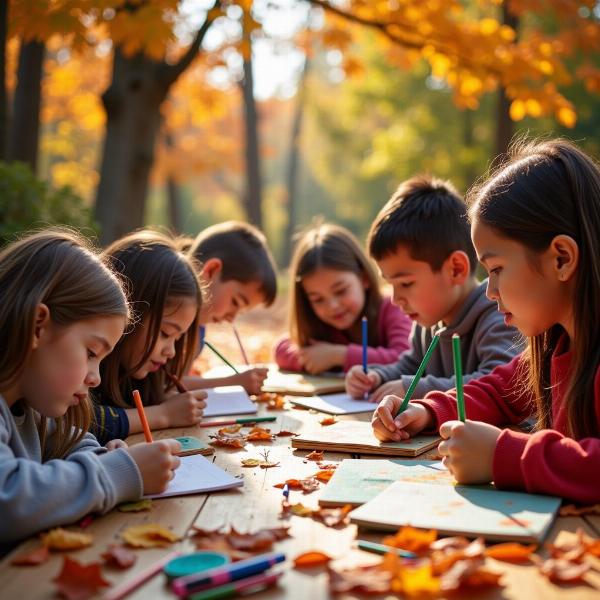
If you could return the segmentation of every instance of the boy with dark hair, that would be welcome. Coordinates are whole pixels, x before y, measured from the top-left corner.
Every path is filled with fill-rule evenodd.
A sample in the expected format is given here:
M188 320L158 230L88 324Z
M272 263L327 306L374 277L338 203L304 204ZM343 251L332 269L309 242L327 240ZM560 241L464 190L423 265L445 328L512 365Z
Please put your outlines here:
M378 403L386 394L404 395L435 333L440 331L440 340L414 392L415 397L422 397L431 390L446 390L455 387L452 347L452 335L457 332L461 338L461 352L465 382L489 372L498 365L508 362L521 350L516 341L516 330L504 324L502 315L485 295L486 282L479 283L475 275L477 259L471 240L465 202L449 182L426 176L416 176L402 183L374 220L367 241L369 252L376 261L385 280L393 286L393 301L414 321L410 348L400 356L397 363L386 365L370 365L366 374L361 367L353 367L346 376L346 390L353 397L360 398L373 390L370 400Z
M277 290L276 267L265 237L257 228L244 222L228 221L207 228L197 236L187 251L201 266L200 276L205 285L204 292L205 299L200 314L200 340L204 339L206 324L226 321L233 322L239 312L253 308L261 304L269 306L274 302ZM185 382L190 389L228 385L242 385L250 395L259 393L263 382L267 375L267 368L253 368L231 376L207 379L195 376L186 377Z

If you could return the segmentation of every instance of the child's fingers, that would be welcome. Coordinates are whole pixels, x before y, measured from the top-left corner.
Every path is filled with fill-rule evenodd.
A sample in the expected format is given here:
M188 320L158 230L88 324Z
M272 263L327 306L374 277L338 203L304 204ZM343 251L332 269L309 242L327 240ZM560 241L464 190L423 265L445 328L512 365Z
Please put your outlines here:
M203 390L199 389L197 390L193 390L190 392L195 399L200 401L204 401L208 396L207 392Z
M174 455L179 453L181 450L181 446L180 442L174 439L165 439L157 443L161 444L169 453Z
M394 397L388 397L382 402L381 402L375 410L375 415L381 422L384 427L390 432L397 432L397 427L394 418L393 408L394 404L393 400L389 399Z
M440 426L439 432L441 437L445 439L452 437L460 436L464 430L464 426L465 424L460 421L455 420L453 421L448 421L444 423Z

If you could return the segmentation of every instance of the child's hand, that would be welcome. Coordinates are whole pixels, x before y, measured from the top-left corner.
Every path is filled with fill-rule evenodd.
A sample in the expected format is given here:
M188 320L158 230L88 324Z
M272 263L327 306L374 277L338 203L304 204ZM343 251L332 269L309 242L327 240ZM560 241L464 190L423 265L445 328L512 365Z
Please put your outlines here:
M268 374L268 368L256 367L242 372L238 375L236 375L231 378L232 384L243 386L246 391L249 395L255 395L260 393L264 381Z
M106 443L105 446L108 451L114 450L120 448L128 448L128 444L124 441L120 439L114 439Z
M385 396L389 395L393 395L398 396L403 398L405 394L404 386L400 380L393 380L385 383L378 387L369 399L371 402L378 403L382 401Z
M144 494L149 494L162 493L167 487L169 482L174 476L174 471L180 466L180 459L176 454L181 451L181 445L178 441L171 439L157 441L152 443L143 443L137 444L127 449L139 468L143 480Z
M466 422L456 421L445 422L440 428L440 436L445 439L438 445L438 451L443 457L443 463L454 476L458 483L467 484L478 484L489 483L493 478L492 466L494 453L497 441L501 432L499 428L485 423L467 420Z
M343 366L347 349L345 345L333 344L326 342L311 340L311 344L300 348L298 352L298 358L304 370L311 374L317 374L335 367Z
M353 398L360 399L364 398L365 394L381 385L381 377L376 371L370 370L365 374L361 365L354 365L347 373L345 379L345 385L346 393ZM374 402L373 397L370 395L369 400Z
M430 426L432 419L430 412L423 406L419 404L410 404L401 414L394 418L404 399L393 395L385 396L374 412L371 424L373 428L375 437L381 441L400 441L405 440L418 433L429 426Z
M193 390L187 392L175 394L167 397L160 407L163 410L166 417L167 427L175 427L196 425L201 420L206 403L207 392L200 390Z

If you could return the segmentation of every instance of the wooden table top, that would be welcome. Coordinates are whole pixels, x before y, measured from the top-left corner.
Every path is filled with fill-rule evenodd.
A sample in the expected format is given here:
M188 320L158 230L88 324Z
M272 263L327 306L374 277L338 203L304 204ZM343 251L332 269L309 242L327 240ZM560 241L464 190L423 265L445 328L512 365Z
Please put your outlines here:
M310 519L295 516L283 521L279 519L282 492L272 486L287 479L311 475L317 470L316 463L302 460L307 451L292 451L289 437L281 437L270 443L248 443L244 450L215 449L214 462L230 473L244 478L244 488L205 495L181 496L155 500L150 511L135 513L123 513L115 510L94 520L84 531L94 536L94 545L68 554L83 564L97 562L109 544L121 543L120 532L129 526L147 523L158 523L170 529L184 539L168 548L134 550L138 560L132 568L122 571L103 568L103 577L115 585L125 582L166 554L174 550L189 552L195 549L193 543L185 537L194 526L211 530L224 526L232 526L243 532L269 527L291 526L291 538L276 543L273 549L286 553L288 560L282 566L285 572L277 587L251 596L258 599L317 600L329 598L327 574L321 570L306 572L292 569L292 561L298 554L310 550L320 550L335 558L334 567L375 564L381 557L360 551L356 547L357 528L354 524L337 530ZM503 573L503 587L469 594L469 598L500 599L584 599L600 597L600 571L593 571L586 576L588 584L556 585L548 582L533 565L514 565L488 559L491 568ZM61 571L63 553L54 552L45 564L35 567L16 567L9 564L12 556L39 547L39 538L33 538L22 543L15 551L0 562L0 597L13 600L57 598L52 579ZM277 422L262 424L273 431L288 430L299 433L306 427L313 427L322 416L305 410L265 411L261 404L259 414L277 415ZM600 537L600 517L559 517L545 541L552 542L580 528L593 537ZM172 599L176 597L165 587L164 576L160 574L132 593L129 598ZM194 434L205 441L216 429L191 427L153 432L156 439ZM281 463L279 467L267 469L241 467L241 458L259 458L264 449L269 449L269 460ZM316 508L320 490L306 495L292 490L290 500ZM325 462L337 462L350 455L325 452ZM375 541L381 540L381 535L361 531L360 538ZM143 441L142 435L134 435L127 440L131 444ZM352 417L368 421L366 414ZM430 453L419 458L434 458Z

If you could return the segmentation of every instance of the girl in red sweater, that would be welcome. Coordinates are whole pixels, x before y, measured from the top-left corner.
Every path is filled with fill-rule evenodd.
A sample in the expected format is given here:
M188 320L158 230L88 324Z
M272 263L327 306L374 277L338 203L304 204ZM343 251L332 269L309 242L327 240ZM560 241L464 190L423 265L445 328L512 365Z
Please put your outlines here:
M333 224L320 224L306 231L296 245L290 268L291 281L290 294L290 337L279 341L275 350L276 361L280 368L317 374L331 369L347 369L362 362L361 320L364 315L368 320L368 348L367 359L369 363L389 363L397 361L399 355L407 349L412 322L403 311L381 295L378 277L374 267L351 232L344 228Z
M555 140L518 144L509 161L471 194L472 237L479 259L489 273L487 296L497 302L507 324L514 324L528 340L527 350L508 364L498 367L486 376L465 385L466 423L457 421L455 393L430 392L424 399L412 401L406 411L394 418L402 399L392 395L384 398L373 417L374 434L381 440L403 440L423 430L438 430L443 439L439 447L444 462L459 483L474 484L493 481L498 488L523 489L530 492L553 494L581 503L600 503L600 479L595 475L600 467L600 248L600 166L568 141ZM517 424L533 416L536 424L531 434L496 427Z

